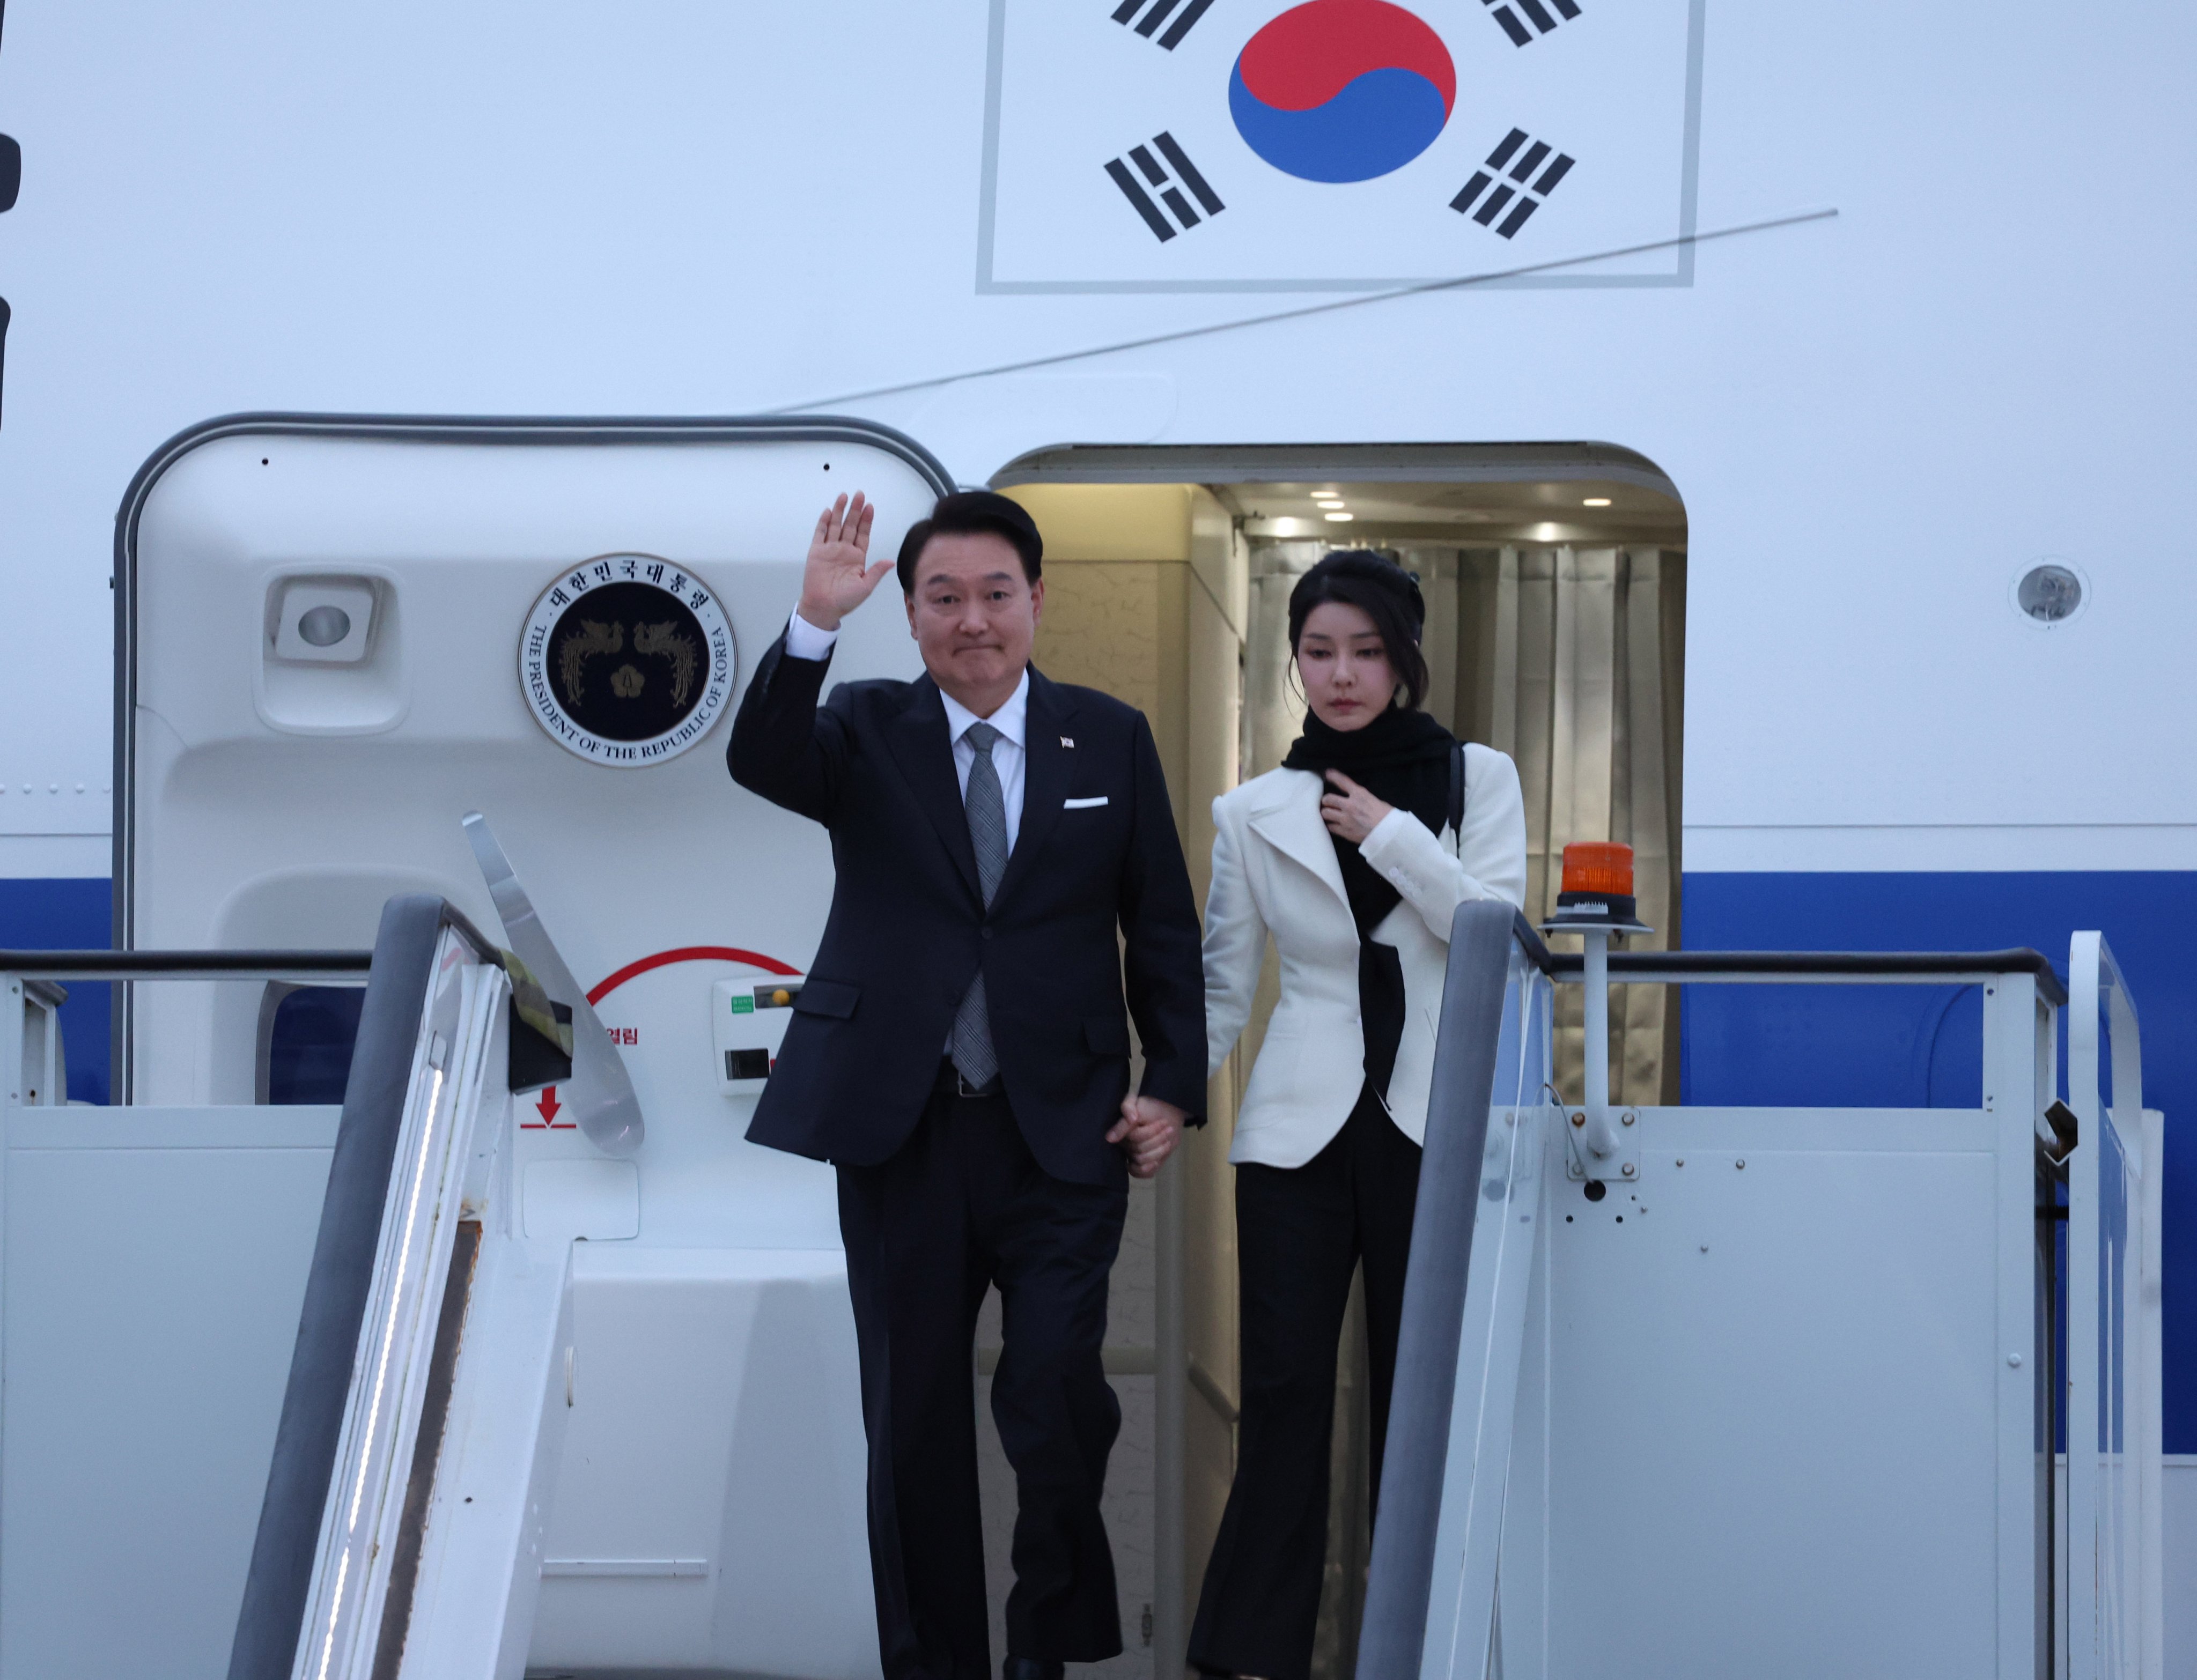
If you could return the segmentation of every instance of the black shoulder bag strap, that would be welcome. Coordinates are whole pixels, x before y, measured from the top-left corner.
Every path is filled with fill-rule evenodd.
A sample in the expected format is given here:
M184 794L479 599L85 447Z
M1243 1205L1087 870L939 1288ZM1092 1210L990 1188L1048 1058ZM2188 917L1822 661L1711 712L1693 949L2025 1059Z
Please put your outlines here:
M1460 740L1456 745L1451 759L1449 785L1449 823L1454 853L1462 860L1462 826L1466 803L1467 788L1465 763L1466 744Z

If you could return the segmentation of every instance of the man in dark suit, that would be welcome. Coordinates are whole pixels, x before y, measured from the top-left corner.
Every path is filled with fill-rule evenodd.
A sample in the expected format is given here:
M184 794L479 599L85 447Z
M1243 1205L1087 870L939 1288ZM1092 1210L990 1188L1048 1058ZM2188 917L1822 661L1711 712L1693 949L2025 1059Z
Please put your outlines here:
M1052 684L1028 664L1044 595L1040 532L1019 505L987 491L948 495L909 531L896 565L925 678L843 683L818 704L836 631L894 565L867 560L873 509L843 496L818 522L796 615L761 663L736 717L728 761L737 782L829 829L838 877L827 924L748 1137L835 1164L862 1372L871 1551L885 1680L990 1680L977 1472L971 1344L987 1286L1002 1294L1004 1345L993 1384L993 1411L1018 1486L1006 1680L1058 1680L1064 1661L1098 1661L1122 1650L1113 1567L1098 1503L1120 1410L1100 1364L1108 1286L1127 1208L1127 1175L1153 1175L1203 1104L1206 1068L1200 930L1154 741L1143 714L1098 692ZM1145 1067L1133 1095L1123 972Z

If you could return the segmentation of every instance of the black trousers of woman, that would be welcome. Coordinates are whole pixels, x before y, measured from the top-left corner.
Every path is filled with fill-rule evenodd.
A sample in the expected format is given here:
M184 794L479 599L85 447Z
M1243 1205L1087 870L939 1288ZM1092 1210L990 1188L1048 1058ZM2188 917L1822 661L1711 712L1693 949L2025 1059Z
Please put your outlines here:
M1326 1551L1330 1449L1339 1343L1354 1271L1363 1262L1371 1374L1372 1487L1378 1491L1422 1150L1399 1130L1367 1088L1339 1133L1312 1160L1296 1169L1246 1163L1237 1169L1243 1394L1236 1475L1205 1577L1189 1645L1190 1661L1202 1670L1282 1680L1308 1680Z

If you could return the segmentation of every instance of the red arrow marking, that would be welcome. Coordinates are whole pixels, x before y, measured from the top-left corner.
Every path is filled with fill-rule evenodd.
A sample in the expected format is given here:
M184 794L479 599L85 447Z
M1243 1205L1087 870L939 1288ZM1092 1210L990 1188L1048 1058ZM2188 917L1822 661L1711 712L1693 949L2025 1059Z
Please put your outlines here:
M544 1125L554 1126L555 1115L563 1106L556 1101L556 1086L553 1084L544 1088L536 1107Z

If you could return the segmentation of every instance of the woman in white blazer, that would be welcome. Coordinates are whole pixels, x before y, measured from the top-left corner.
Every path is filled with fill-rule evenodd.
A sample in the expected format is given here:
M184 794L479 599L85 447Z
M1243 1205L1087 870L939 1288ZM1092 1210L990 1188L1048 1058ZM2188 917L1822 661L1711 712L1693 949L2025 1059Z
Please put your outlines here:
M1325 1559L1331 1425L1339 1338L1354 1272L1363 1263L1371 1377L1372 1480L1377 1489L1452 918L1459 902L1488 897L1522 905L1526 878L1524 808L1515 766L1498 750L1458 742L1424 712L1423 604L1411 576L1377 553L1330 553L1299 580L1290 601L1290 642L1310 710L1284 764L1219 798L1204 945L1209 1058L1216 1070L1249 1022L1269 936L1279 953L1280 992L1237 1122L1230 1160L1236 1164L1242 1347L1242 1411L1236 1477L1203 1584L1188 1654L1208 1674L1308 1680Z

